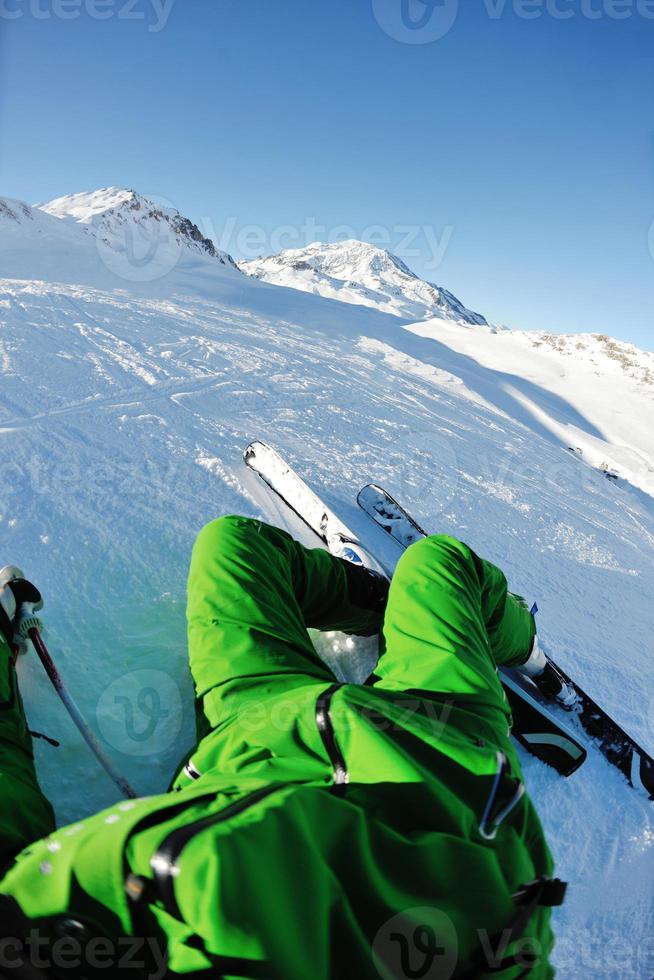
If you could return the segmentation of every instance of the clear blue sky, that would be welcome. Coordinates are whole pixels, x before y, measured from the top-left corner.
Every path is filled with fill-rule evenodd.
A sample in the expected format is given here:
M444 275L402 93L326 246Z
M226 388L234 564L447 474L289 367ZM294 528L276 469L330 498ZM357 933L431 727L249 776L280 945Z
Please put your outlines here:
M360 235L373 224L386 228L392 245L417 272L452 290L468 305L509 326L564 331L604 331L654 350L654 260L647 242L654 216L653 167L654 19L646 19L630 0L556 0L574 16L562 20L545 11L535 20L519 16L513 0L465 0L448 34L428 44L404 43L396 37L401 0L173 0L166 23L157 0L65 0L56 17L58 0L1 0L0 193L34 202L115 183L165 198L219 238L225 226L235 229L223 244L242 256L244 226L261 226L266 243L281 225L298 229L281 244L301 245L307 218L324 227L327 238L345 224ZM405 225L432 228L431 235L448 243L440 266L431 268L432 246L423 232L407 252L400 247ZM413 16L431 12L418 0L404 0ZM456 0L432 12L453 11Z

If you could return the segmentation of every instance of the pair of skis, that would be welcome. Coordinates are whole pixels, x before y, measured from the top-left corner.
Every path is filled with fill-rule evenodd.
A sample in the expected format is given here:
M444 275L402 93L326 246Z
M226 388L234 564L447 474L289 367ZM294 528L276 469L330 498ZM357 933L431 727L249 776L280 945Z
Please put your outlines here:
M562 775L569 776L586 760L587 752L584 742L591 742L626 778L630 785L650 799L654 799L654 760L632 739L563 671L556 667L577 694L577 703L569 713L552 702L547 702L536 686L527 678L515 671L502 669L501 678L513 715L513 736L533 755L553 767ZM377 558L323 502L274 449L261 442L253 442L244 452L245 463L262 479L269 489L309 527L333 554L389 574ZM403 549L427 534L399 503L381 487L369 483L358 493L357 501L362 510Z

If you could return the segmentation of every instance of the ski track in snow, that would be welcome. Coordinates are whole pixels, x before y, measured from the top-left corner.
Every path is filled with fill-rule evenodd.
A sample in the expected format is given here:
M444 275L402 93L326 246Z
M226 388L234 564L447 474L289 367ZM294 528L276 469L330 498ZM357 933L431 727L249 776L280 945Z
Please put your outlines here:
M372 480L388 487L428 530L455 534L504 568L513 589L538 602L542 643L632 734L654 753L654 689L650 664L654 623L654 512L651 499L627 486L616 486L553 442L479 396L446 362L440 368L421 360L427 342L398 327L393 342L385 317L325 303L325 323L312 324L310 298L266 314L264 296L251 311L237 303L198 298L136 298L89 288L4 280L0 282L0 440L2 467L0 518L4 562L18 560L45 591L49 645L76 699L128 777L144 793L162 791L193 736L192 688L187 669L184 618L185 579L193 538L203 523L223 513L247 513L281 523L287 515L256 487L240 461L248 441L260 437L286 455L340 517L383 555L395 547L354 506L357 488ZM654 909L654 808L636 795L596 752L568 781L522 753L528 785L550 837L560 876L571 882L568 903L556 914L558 976L570 980L648 980L654 973L650 936ZM115 792L73 729L34 657L25 657L19 667L31 726L63 741L60 750L37 742L38 771L62 821L71 821L113 802ZM138 736L125 742L125 719L115 692L139 685L138 671L149 671L149 687L165 693L168 682L180 693L180 717L169 717L154 748L142 736L154 698L132 724ZM370 644L323 636L320 648L347 677L364 676L374 656Z

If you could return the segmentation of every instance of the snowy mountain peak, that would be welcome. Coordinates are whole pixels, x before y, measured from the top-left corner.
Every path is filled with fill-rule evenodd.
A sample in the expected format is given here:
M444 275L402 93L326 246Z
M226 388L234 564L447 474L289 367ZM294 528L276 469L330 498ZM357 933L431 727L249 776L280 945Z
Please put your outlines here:
M70 218L82 224L92 224L97 217L131 202L147 200L128 188L110 187L88 192L82 192L57 198L47 203L36 205L39 209L61 218Z
M64 196L37 207L41 210L62 219L75 222L87 226L108 245L119 248L126 235L133 233L144 239L161 239L162 235L172 232L176 245L218 260L222 264L236 266L230 255L217 249L211 240L203 235L198 226L167 202L156 201L127 188L111 187L93 191Z
M350 303L364 305L411 320L419 320L436 317L473 324L486 325L484 316L468 309L450 292L420 278L397 256L385 249L355 239L334 243L315 242L303 248L285 250L276 255L241 263L240 268L249 274L269 282L294 288Z

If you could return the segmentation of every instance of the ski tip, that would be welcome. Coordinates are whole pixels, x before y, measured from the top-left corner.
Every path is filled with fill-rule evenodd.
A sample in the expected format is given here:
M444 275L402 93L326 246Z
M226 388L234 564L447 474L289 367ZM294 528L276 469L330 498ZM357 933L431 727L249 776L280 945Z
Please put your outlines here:
M358 491L356 499L360 507L362 502L365 498L367 492L370 488L371 484L367 484Z
M383 488L378 485L370 483L363 486L359 491L357 495L357 501L359 501L367 496L372 492L379 494L386 494Z
M249 443L243 452L243 457L246 463L255 456L263 449L267 449L266 444L258 440L255 440Z

